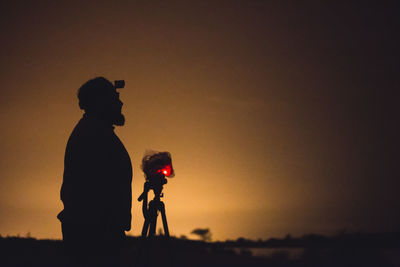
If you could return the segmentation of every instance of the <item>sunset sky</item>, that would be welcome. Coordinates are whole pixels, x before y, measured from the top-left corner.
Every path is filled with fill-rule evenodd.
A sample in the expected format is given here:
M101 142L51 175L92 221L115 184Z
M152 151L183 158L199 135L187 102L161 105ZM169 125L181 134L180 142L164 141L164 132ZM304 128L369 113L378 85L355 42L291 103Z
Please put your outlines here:
M395 97L399 87L399 69L398 10L394 1L366 5L363 1L337 1L328 1L323 5L315 1L108 1L0 1L0 69L0 116L2 124L0 134L0 235L24 235L28 232L37 238L61 238L60 222L55 217L62 208L59 192L62 181L64 152L68 137L82 115L76 95L78 89L86 80L102 75L110 80L125 79L126 87L120 90L126 126L115 129L130 155L134 166L133 189L133 229L128 234L139 235L144 219L137 198L142 191L144 178L140 168L141 159L146 149L171 152L176 174L163 189L169 226L172 235L194 237L189 234L195 227L210 228L214 240L281 237L289 233L296 236L308 233L333 234L344 228L350 231L400 231L399 164L399 98Z

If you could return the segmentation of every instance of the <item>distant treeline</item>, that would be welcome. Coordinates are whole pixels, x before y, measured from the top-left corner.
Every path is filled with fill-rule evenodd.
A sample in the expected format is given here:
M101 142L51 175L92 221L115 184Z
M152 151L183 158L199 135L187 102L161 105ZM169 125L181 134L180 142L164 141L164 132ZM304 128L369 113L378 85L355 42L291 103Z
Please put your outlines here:
M293 237L289 234L284 238L271 238L267 240L254 240L243 238L242 237L235 240L220 241L212 242L206 242L198 240L193 240L182 238L171 237L168 241L170 245L181 246L201 247L205 246L230 247L243 247L254 248L258 247L275 248L286 248L331 247L360 247L383 248L400 248L400 232L391 232L389 233L341 233L334 236L328 236L313 234L308 234L301 237ZM53 246L61 241L58 240L37 240L31 237L4 237L0 236L0 244L24 244L35 243L38 241L44 245ZM137 243L140 239L140 237L128 236L126 241L127 245ZM162 235L155 238L162 244L165 238Z
M311 234L305 235L301 237L295 238L289 235L282 239L274 238L266 240L260 240L256 241L243 238L239 238L236 240L221 242L216 242L214 243L226 247L258 247L281 248L285 247L290 248L327 247L325 248L334 247L348 247L383 248L400 248L400 232L392 232L390 233L341 233L337 235L328 237L323 235Z

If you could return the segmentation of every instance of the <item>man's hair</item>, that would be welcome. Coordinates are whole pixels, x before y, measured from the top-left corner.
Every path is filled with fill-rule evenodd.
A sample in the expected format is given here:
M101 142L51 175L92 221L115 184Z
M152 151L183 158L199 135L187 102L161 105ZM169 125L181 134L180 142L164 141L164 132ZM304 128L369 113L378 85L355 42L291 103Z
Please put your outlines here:
M95 78L90 80L83 84L78 90L77 97L78 95L80 109L82 109L86 111L88 108L90 109L91 104L95 98L103 94L108 91L115 86L108 80L103 77L97 77Z

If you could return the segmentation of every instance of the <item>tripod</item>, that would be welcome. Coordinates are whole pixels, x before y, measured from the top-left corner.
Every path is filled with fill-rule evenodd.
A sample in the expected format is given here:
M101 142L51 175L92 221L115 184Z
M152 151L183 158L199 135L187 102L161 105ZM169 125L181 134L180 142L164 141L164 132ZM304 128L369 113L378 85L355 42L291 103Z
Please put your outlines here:
M167 181L164 176L157 176L145 182L143 193L139 196L138 201L143 201L142 210L145 221L144 222L141 235L143 236L137 253L135 266L150 266L157 265L157 260L164 259L166 257L161 256L161 258L153 257L153 254L160 255L164 255L169 258L169 266L173 266L174 259L171 250L168 225L167 222L165 210L165 204L160 200L163 196L162 189L163 191L163 185L167 183ZM159 212L161 212L162 221L164 229L164 234L166 238L164 241L152 239L155 235L158 215ZM148 191L153 190L154 194L154 198L148 204ZM163 244L168 250L162 249L160 250L159 244Z
M147 237L152 237L155 235L158 215L159 210L160 211L164 230L164 235L169 237L169 232L165 210L165 205L160 199L163 195L162 191L163 187L163 183L150 184L149 182L145 182L144 187L144 191L138 199L138 201L143 201L142 211L145 219L142 230L142 237L146 238ZM154 194L154 198L152 199L148 205L148 190L153 189Z

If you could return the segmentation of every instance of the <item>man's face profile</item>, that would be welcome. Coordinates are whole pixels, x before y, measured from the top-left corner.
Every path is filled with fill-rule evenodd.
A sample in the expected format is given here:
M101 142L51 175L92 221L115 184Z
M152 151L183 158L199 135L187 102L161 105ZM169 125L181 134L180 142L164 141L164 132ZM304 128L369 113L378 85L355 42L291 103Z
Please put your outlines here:
M125 122L125 118L123 114L122 113L122 108L123 104L119 97L119 94L114 87L109 87L111 88L108 88L107 92L100 96L98 100L98 108L100 112L106 120L110 122L114 125L121 126L123 126Z

